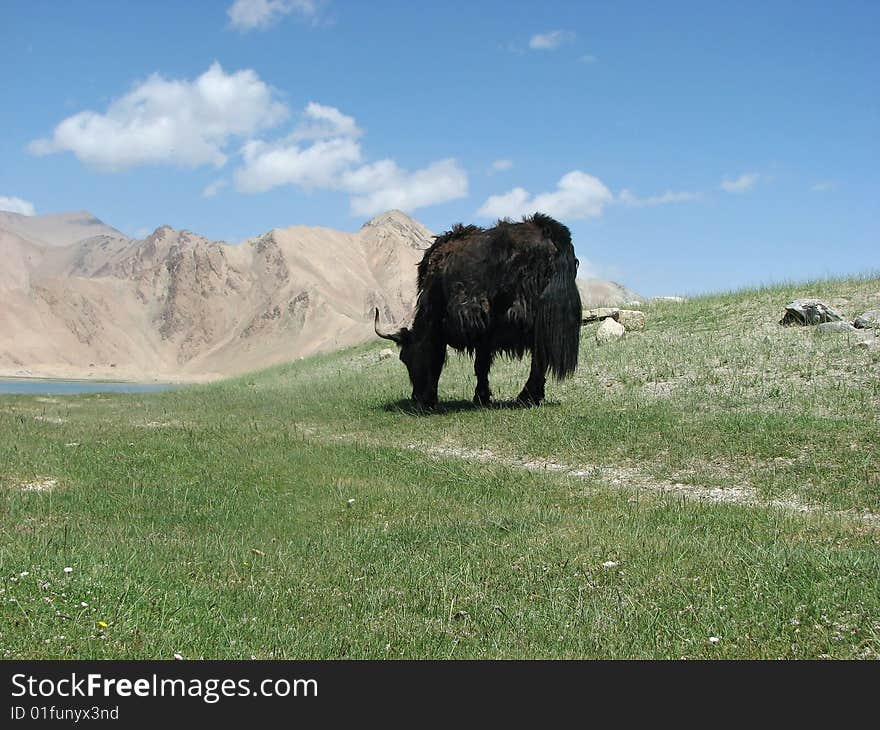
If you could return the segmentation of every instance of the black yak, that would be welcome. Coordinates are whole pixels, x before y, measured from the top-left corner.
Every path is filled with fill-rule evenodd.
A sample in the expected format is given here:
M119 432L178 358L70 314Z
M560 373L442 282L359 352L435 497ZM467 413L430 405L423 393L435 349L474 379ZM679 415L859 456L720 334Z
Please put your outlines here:
M458 224L435 239L418 266L418 296L412 327L389 333L380 332L378 308L375 313L374 329L378 335L397 343L411 380L413 401L429 409L437 404L438 381L445 362L447 346L474 355L477 381L474 404L488 405L492 396L487 375L497 353L520 358L528 351L532 356L530 375L517 400L524 405L536 405L544 399L547 369L560 380L574 373L577 363L582 308L575 280L578 265L568 227L538 212L519 223L503 220L490 229Z

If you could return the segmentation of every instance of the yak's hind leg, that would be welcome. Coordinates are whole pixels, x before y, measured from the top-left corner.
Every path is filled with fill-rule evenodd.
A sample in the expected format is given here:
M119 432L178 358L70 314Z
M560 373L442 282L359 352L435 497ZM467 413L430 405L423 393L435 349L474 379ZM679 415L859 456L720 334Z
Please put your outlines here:
M521 405L538 405L544 400L547 365L534 349L532 355L531 368L529 377L523 389L516 399Z
M482 406L486 406L490 404L492 395L489 385L488 377L494 356L491 350L485 346L476 348L474 369L477 380L477 384L473 401L475 405Z

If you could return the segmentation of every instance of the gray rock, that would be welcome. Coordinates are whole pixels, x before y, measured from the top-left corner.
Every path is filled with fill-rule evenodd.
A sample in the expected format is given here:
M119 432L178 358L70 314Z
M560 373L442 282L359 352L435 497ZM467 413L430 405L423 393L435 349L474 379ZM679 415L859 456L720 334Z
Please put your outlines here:
M856 328L851 323L840 321L829 321L818 325L816 328L816 332L821 334L840 333L857 332Z
M619 309L615 307L598 307L600 308L584 309L582 312L582 323L587 323L612 317L616 318L619 311Z
M618 322L624 326L627 331L639 331L644 329L647 319L647 315L644 311L620 309L616 318Z
M780 321L780 325L799 325L804 326L815 325L827 322L840 322L844 319L841 314L820 300L816 299L798 299L786 305L784 316Z
M853 323L856 328L865 329L880 329L880 309L876 309L867 311L855 318Z
M596 333L596 340L599 345L621 338L626 331L623 325L611 318L607 318L599 326Z

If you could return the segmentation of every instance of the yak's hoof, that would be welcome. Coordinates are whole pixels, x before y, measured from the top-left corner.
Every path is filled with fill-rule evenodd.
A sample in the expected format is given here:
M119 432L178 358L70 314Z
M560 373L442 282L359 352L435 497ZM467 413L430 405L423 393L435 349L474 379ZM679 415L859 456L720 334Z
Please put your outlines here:
M491 405L491 401L492 397L491 393L481 393L477 392L479 393L475 393L473 400L474 405L480 407L487 407Z
M517 397L516 402L520 405L525 407L538 406L544 399L544 394L534 394L524 389Z

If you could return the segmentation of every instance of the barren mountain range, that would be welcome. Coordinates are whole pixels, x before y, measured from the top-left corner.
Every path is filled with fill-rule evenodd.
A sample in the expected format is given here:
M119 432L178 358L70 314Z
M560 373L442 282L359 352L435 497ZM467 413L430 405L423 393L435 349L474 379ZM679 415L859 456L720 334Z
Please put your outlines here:
M317 352L355 344L373 337L370 311L377 305L386 323L407 321L414 305L416 265L434 235L421 224L399 211L389 211L368 221L355 233L299 226L273 230L238 244L210 241L193 232L162 226L142 240L131 239L86 212L31 216L0 212L0 375L131 379L204 380L249 371ZM638 296L609 281L579 281L585 305L618 304Z

